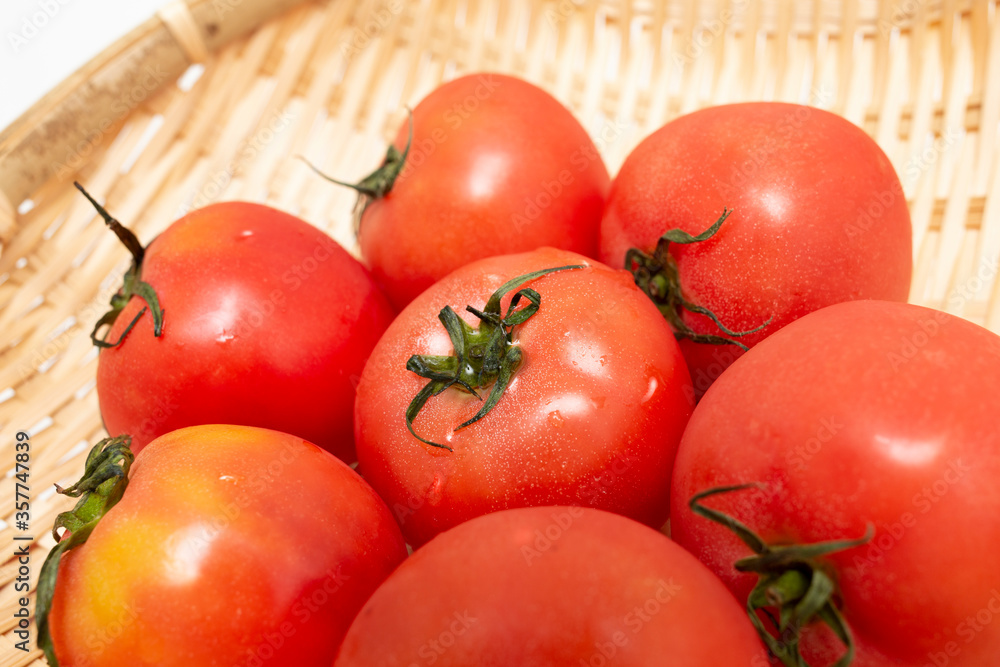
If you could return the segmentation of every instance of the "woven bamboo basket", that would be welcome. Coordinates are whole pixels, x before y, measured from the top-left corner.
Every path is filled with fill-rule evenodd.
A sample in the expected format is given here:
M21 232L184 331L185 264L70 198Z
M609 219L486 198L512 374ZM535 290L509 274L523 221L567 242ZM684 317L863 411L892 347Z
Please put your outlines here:
M0 667L43 664L31 631L30 653L15 648L18 564L11 554L29 535L31 587L53 539L48 533L55 515L71 504L54 493L54 483L68 484L79 476L88 447L104 437L95 392L96 353L87 336L128 266L128 255L70 183L78 178L145 242L186 211L218 200L257 200L301 216L353 249L352 193L317 178L295 155L302 154L332 175L355 180L377 164L405 111L442 81L467 72L487 70L515 73L547 89L574 111L594 138L613 174L638 141L672 117L705 106L743 100L790 100L833 110L865 129L886 150L902 180L913 219L915 268L910 300L957 314L1000 332L1000 161L996 144L1000 115L1000 21L998 0L548 0L337 0L303 3L299 0L192 0L172 3L61 84L0 135L0 469L0 543L4 548L0 579ZM30 433L30 526L15 525L15 434Z

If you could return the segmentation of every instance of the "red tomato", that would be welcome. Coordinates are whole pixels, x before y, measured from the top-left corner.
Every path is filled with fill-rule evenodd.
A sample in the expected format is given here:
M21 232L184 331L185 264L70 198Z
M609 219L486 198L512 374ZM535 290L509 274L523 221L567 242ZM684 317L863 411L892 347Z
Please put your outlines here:
M667 519L670 475L676 445L692 409L690 380L677 345L659 313L624 271L615 271L570 252L547 248L527 253L486 259L461 268L422 294L400 314L377 345L361 377L356 406L356 438L360 471L392 508L410 544L419 545L444 530L481 514L524 505L579 504L617 512L658 528ZM411 401L429 382L406 368L411 355L439 355L444 359L454 358L455 346L438 318L442 306L450 305L468 325L479 326L479 320L465 309L466 304L481 309L504 281L541 269L586 263L587 267L548 274L524 285L541 294L538 313L509 332L523 360L494 408L474 425L458 428L482 408L484 402L454 386L428 399L412 426L425 442L408 432L405 415ZM512 291L501 302L505 312L512 299ZM485 399L493 384L478 388ZM451 452L426 441L449 446Z
M613 184L601 227L601 261L613 267L622 266L627 249L634 247L651 254L663 232L677 227L695 236L710 227L728 207L732 213L712 239L688 245L671 244L669 253L676 263L684 298L713 312L727 328L743 332L771 322L759 332L738 339L750 347L801 316L830 304L857 299L907 300L912 268L911 224L902 188L889 160L870 137L842 117L815 108L783 103L744 103L708 108L677 118L644 140L627 158ZM682 340L681 345L699 396L743 351L735 345L711 345ZM681 320L697 334L720 334L720 330L708 317L684 310Z
M740 520L769 544L799 544L861 537L871 525L875 536L866 544L819 559L839 587L834 598L853 632L858 651L851 667L925 666L976 667L995 663L1000 651L1000 571L993 556L1000 550L1000 433L995 422L1000 411L1000 337L954 316L912 305L860 300L833 306L804 317L756 346L719 378L697 407L679 448L673 480L671 535L717 573L742 601L746 599L755 577L734 571L733 563L750 550L726 529L693 514L685 504L696 493L719 486L757 482L765 487L711 497L703 503ZM845 649L831 634L815 622L804 629L804 656L811 665L833 665Z
M518 78L488 73L460 77L435 89L412 110L412 143L402 172L385 195L369 202L360 220L359 239L362 255L393 304L400 309L440 278L471 261L491 256L526 251L543 246L557 247L596 257L599 222L611 180L592 140L572 114L548 93ZM403 153L409 137L409 124L404 122L393 146Z
M372 596L349 631L334 666L341 667L405 665L546 667L552 665L580 667L670 665L674 667L767 666L762 647L745 615L718 580L685 551L659 533L620 516L581 507L537 507L505 511L477 518L435 538L400 566Z
M255 203L227 202L197 210L178 220L148 245L141 267L141 278L155 289L164 312L162 336L155 336L153 318L148 308L119 346L101 350L97 374L97 389L102 417L110 435L131 434L136 452L160 434L186 426L209 423L230 423L266 427L302 436L348 461L354 461L352 415L354 385L374 344L393 318L390 307L363 267L325 233L288 214ZM107 340L115 342L147 304L134 296L108 331Z
M327 667L354 617L376 586L407 556L402 538L385 505L349 467L324 451L294 436L257 428L213 425L185 428L158 438L137 456L123 498L99 522L86 543L63 556L49 620L56 654L61 667L258 665L265 664Z

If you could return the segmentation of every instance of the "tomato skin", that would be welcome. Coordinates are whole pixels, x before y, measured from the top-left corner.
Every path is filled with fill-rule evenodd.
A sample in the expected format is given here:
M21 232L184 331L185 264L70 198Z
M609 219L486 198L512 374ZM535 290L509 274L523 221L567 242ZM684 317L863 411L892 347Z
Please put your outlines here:
M744 613L714 576L664 535L621 516L580 507L537 507L504 511L480 517L436 537L402 564L371 597L346 636L334 667L434 664L444 667L517 665L527 667L554 665L593 665L703 667L723 665L767 666L763 648ZM707 639L704 628L724 629Z
M715 487L757 481L767 488L713 497L705 503L744 522L768 543L788 544L860 538L870 523L876 532L870 544L826 557L840 584L842 611L856 638L857 654L852 667L925 666L944 653L950 667L992 665L1000 651L1000 624L972 633L977 613L983 608L1000 612L1000 574L993 556L1000 547L1000 488L1000 438L995 425L1000 409L1000 337L959 318L917 306L877 301L858 301L831 306L804 317L763 342L734 364L707 392L694 413L680 445L673 478L671 528L674 539L708 565L744 601L755 580L737 573L731 565L750 551L724 528L693 515L685 504L695 493ZM828 631L812 626L806 629L804 656L810 664L832 664L844 650Z
M669 250L677 263L686 298L713 311L731 330L751 330L774 318L763 331L739 339L750 347L801 316L830 304L856 299L907 300L912 270L912 227L902 187L888 158L868 135L845 119L820 109L785 103L757 102L712 107L678 117L648 137L629 155L615 179L601 226L600 261L614 267L621 266L629 247L651 252L662 233L678 227L694 235L706 230L727 207L734 210L714 238L690 245L673 244ZM738 347L697 344L686 340L681 345L699 395L743 352ZM707 317L684 312L684 321L697 333L720 333Z
M693 405L689 376L671 332L651 302L635 286L627 272L613 270L568 251L544 248L532 252L480 260L455 272L418 297L395 320L374 350L359 383L355 422L359 470L391 507L410 545L422 544L439 532L484 513L521 506L580 503L620 513L659 528L668 514L669 481L675 448ZM411 354L453 355L449 337L437 315L448 304L472 326L479 324L464 306L483 307L491 294L505 281L540 269L588 263L588 268L549 274L524 285L542 294L539 312L512 332L525 358L503 397L487 416L463 430L453 430L479 410L480 401L454 388L428 400L413 426L422 437L453 447L452 452L422 443L407 431L404 416L408 403L428 381L405 369ZM512 294L501 301L505 313Z
M226 665L263 663L329 666L347 628L367 597L407 554L400 534L383 502L350 468L325 451L294 436L250 427L208 425L188 428L162 436L137 455L123 499L103 517L86 543L63 556L50 619L56 654L62 667L136 665Z
M363 258L397 310L454 269L478 259L552 245L596 258L599 223L611 180L592 140L570 111L544 90L514 77L491 73L463 76L437 87L412 110L413 138L407 166L386 196L369 204L362 218L358 237ZM394 144L401 152L406 147L409 123L402 123Z
M394 315L388 304L363 267L326 234L292 215L252 203L226 202L197 210L178 220L147 246L141 277L155 289L165 313L162 337L154 337L152 315L147 311L120 346L101 350L97 374L97 389L104 423L110 435L132 434L134 451L138 451L154 438L181 427L209 423L232 423L264 427L300 435L350 462L354 460L352 414L354 387L369 352ZM133 296L106 337L114 342L146 303Z

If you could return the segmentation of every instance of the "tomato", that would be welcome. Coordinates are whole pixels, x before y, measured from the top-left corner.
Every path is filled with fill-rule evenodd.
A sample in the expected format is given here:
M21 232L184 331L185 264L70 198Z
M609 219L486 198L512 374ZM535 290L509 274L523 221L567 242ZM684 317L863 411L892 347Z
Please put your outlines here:
M728 530L693 514L686 505L695 493L732 484L761 483L761 489L732 492L705 499L703 504L738 519L769 544L787 545L860 538L871 528L875 534L865 544L826 555L818 563L836 584L834 600L853 633L857 652L851 667L886 667L893 665L969 667L993 664L1000 653L1000 622L989 623L1000 611L1000 573L993 555L1000 550L1000 436L995 423L1000 410L1000 337L972 323L927 308L890 302L858 301L828 307L806 316L757 345L716 381L697 407L679 448L673 479L671 528L673 537L717 573L741 600L746 600L755 577L735 571L732 563L751 551ZM802 632L803 654L810 665L832 665L846 649L824 626L813 622Z
M406 555L403 540L385 505L351 468L325 451L294 436L252 427L205 425L178 430L157 439L136 456L123 497L100 519L86 543L62 555L49 622L60 667L135 665L184 666L279 664L329 666L354 616L371 593Z
M597 510L574 507L539 507L510 510L480 517L436 537L402 564L371 597L349 630L334 667L393 665L487 666L512 665L527 667L557 665L590 667L670 665L676 667L767 666L763 648L742 611L719 581L702 565L662 534L625 518Z
M390 152L388 169L377 197L364 197L358 237L363 258L397 310L442 277L473 260L552 245L596 258L599 223L611 180L592 140L571 113L547 92L518 78L490 73L467 75L443 84L428 95L412 110L412 142L403 163L395 162L406 150L411 131L409 123L402 124Z
M689 301L713 312L728 329L739 332L762 328L737 340L749 348L799 317L830 304L857 299L907 300L912 270L912 236L910 219L901 185L887 157L870 137L845 119L819 109L784 103L743 103L704 109L675 119L644 140L627 158L614 182L601 225L600 260L613 267L621 266L630 247L652 254L662 233L676 227L694 236L706 230L728 209L731 213L713 237L698 243L669 245L668 253L677 267L682 295ZM708 345L684 339L680 343L699 396L743 351L735 345ZM680 320L692 333L727 336L705 315L681 309Z
M255 203L225 202L194 211L172 224L146 248L141 264L141 279L154 289L164 313L160 335L156 335L152 308L139 296L132 296L105 337L116 343L138 315L138 319L119 345L101 349L97 373L97 389L103 421L110 435L131 434L136 452L159 435L186 426L210 423L232 423L270 428L298 435L349 461L354 461L352 413L354 386L370 351L394 314L362 265L323 232L291 215Z
M611 269L566 250L548 249L481 260L454 272L418 297L398 316L374 350L359 382L355 420L359 470L393 510L409 543L420 545L441 531L479 515L502 509L533 505L578 504L617 512L658 528L668 516L668 486L675 449L693 406L690 379L677 345L659 313L624 271ZM535 314L507 332L511 353L521 357L506 388L488 414L469 426L461 427L485 406L497 385L490 380L475 388L484 401L454 385L427 399L408 430L407 413L414 398L431 384L425 377L407 369L417 363L456 363L455 343L438 318L443 306L449 306L468 327L482 326L466 305L482 310L503 282L538 270L576 265L518 285L536 291L541 301ZM462 368L475 363L477 342L467 349ZM513 288L499 301L508 318Z

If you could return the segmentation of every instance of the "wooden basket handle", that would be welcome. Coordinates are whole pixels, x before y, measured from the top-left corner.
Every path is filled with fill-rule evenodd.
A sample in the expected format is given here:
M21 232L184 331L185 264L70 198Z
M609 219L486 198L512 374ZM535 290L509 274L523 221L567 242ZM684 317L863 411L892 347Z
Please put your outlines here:
M161 87L173 82L192 63L203 61L211 53L277 15L302 2L298 0L173 0L156 14L79 69L43 97L0 134L0 243L5 244L17 230L14 208L61 168L73 169L106 135L120 124L136 104L135 99L150 97Z

